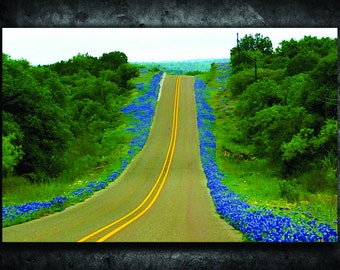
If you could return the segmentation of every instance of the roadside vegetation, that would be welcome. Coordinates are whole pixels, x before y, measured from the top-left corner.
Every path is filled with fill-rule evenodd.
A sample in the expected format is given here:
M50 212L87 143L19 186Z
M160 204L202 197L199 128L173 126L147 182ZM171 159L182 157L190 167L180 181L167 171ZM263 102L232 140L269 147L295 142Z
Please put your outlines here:
M212 90L207 87L202 79L196 78L194 87L196 94L197 116L198 126L200 138L200 153L203 169L206 175L208 187L217 212L221 218L230 224L236 229L243 233L244 241L257 242L337 242L338 237L336 229L332 228L329 224L320 222L316 219L306 219L301 216L274 211L269 207L249 203L247 199L247 195L235 192L223 183L229 177L217 166L216 149L216 138L213 132L216 120L213 109L208 103L209 98Z
M9 55L3 54L3 122L2 145L3 149L2 178L3 227L12 225L55 212L84 199L116 179L143 146L147 138L155 108L162 72L196 75L195 87L202 163L217 212L236 228L243 232L248 241L336 241L338 225L337 133L338 129L337 112L337 39L306 37L300 40L282 41L279 47L274 50L268 37L246 35L231 52L230 62L209 63L208 72L205 64L170 64L166 67L152 63L137 66L128 62L125 54L120 52L105 54L98 58L87 55L78 55L69 60L46 66L31 66L26 60L12 60Z
M223 179L223 183L234 192L243 196L250 205L271 209L276 214L288 216L296 220L300 219L325 223L337 230L338 224L337 132L337 39L306 37L299 41L283 41L274 52L269 39L258 34L254 36L245 36L231 52L231 64L212 64L210 71L198 77L205 79L209 104L213 109L216 120L213 129L216 140L216 161L222 171L228 176ZM255 56L257 67L257 73L255 78Z
M140 68L127 62L126 54L119 52L113 52L96 59L88 55L78 55L66 62L61 62L47 66L31 66L26 60L13 60L7 55L3 54L3 125L2 142L3 152L2 181L3 226L8 226L61 210L88 197L95 191L103 188L117 177L142 147L147 137L156 103L162 73L145 70L140 72ZM135 133L136 128L143 132ZM131 111L131 104L135 105Z

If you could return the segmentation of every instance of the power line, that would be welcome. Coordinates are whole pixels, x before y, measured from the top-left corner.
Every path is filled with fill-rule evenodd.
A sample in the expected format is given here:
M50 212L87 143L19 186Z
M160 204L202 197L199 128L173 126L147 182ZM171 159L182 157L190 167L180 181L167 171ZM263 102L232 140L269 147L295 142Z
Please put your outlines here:
M243 51L245 56L249 59L253 61L254 61L255 75L254 73L255 83L257 80L257 62L256 57L253 58L249 56L247 52L243 47L243 45L240 45L238 37L238 32L237 35L237 44L238 52L240 51L239 49L240 47Z

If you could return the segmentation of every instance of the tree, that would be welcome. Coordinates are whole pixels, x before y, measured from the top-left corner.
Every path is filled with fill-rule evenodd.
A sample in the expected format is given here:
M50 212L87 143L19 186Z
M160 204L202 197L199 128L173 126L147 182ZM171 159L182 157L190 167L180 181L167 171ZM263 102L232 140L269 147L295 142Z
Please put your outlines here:
M23 133L22 150L24 154L17 167L18 174L33 173L37 176L47 175L53 177L59 174L63 166L63 154L72 135L69 129L69 125L66 108L62 108L54 99L50 89L46 86L42 86L34 77L34 70L38 68L30 66L28 62L22 60L18 61L12 60L8 56L3 56L3 91L2 93L3 101L2 105L3 111L12 117L12 122L17 123ZM10 138L18 138L14 136Z
M324 124L318 134L316 134L315 130L310 128L301 128L299 132L294 135L291 139L282 143L281 148L284 165L287 171L292 172L301 171L301 167L312 166L313 164L316 168L325 167L325 164L321 164L324 157L330 157L333 162L330 166L336 168L337 137L338 124L336 119L328 119ZM314 164L311 163L313 160Z
M84 54L80 54L79 52L79 54L73 57L67 61L61 61L54 64L48 66L52 69L52 70L57 72L60 75L71 75L75 73L80 72L81 70L90 72L91 74L95 74L96 72L95 65L98 61L97 58L90 56L88 53Z
M24 135L20 127L14 120L13 115L3 110L2 115L2 172L3 176L11 174L14 170L14 168L22 158L24 153L22 147L23 139Z
M295 56L296 56L299 51L298 45L298 41L297 41L293 39L288 40L290 41L284 40L278 44L279 46L276 50L277 53L282 57L286 57L290 59L291 59Z
M99 62L98 64L99 70L116 70L119 66L128 62L128 60L127 56L123 53L118 51L113 51L115 52L105 53L100 57L99 58Z
M296 107L277 105L265 108L261 111L257 112L255 116L250 119L252 122L252 126L249 130L249 134L252 142L256 145L259 156L267 156L274 162L280 161L281 155L281 147L282 143L291 139L293 135L297 133L304 124L306 112L303 107Z
M266 55L271 55L273 51L272 44L271 40L267 37L264 37L258 33L253 36L251 34L244 37L238 42L237 46L231 49L231 58L232 70L233 74L234 74L247 68L254 67L255 59L259 59Z
M118 83L121 87L127 90L128 90L134 87L133 85L129 85L129 83L130 79L135 78L139 76L139 70L135 65L128 63L122 63L118 68L117 72L119 80Z
M247 88L249 86L254 83L254 74L253 70L246 69L248 70L239 71L238 73L231 76L228 83L229 88L233 97L237 97L243 93Z
M337 75L337 53L336 48L334 48L328 52L330 53L321 59L310 73L310 75L313 80L313 84L306 100L306 105L309 110L313 112L317 113L325 118L330 118L337 119L337 113L338 95L337 90L338 86Z
M259 81L248 86L246 90L240 95L237 105L236 111L240 117L250 117L255 115L259 111L267 107L273 106L275 104L279 104L281 101L280 96L279 98L280 86L273 80L262 80L264 81Z
M293 76L300 73L304 73L309 71L313 69L316 65L318 63L319 59L318 55L317 55L311 51L302 51L304 52L300 52L297 54L288 62L286 71L286 75L289 76Z
M14 168L18 163L21 159L23 155L22 147L21 146L17 146L12 143L13 138L15 140L16 138L14 134L11 134L7 136L2 135L2 176L6 176L13 172Z
M281 171L281 177L296 178L301 182L307 182L306 186L313 191L322 182L329 182L334 186L336 176L337 144L337 136L338 126L337 117L338 93L337 70L338 62L337 39L324 38L320 39L315 37L307 36L298 41L293 39L281 42L279 47L274 52L267 54L260 50L256 38L247 35L239 43L239 47L234 47L231 51L232 73L227 86L235 100L236 109L227 117L235 117L234 121L237 128L237 147L250 150L259 157L271 160L273 165ZM252 84L251 78L254 68L252 60L256 57L261 68L258 77L262 79ZM220 115L228 113L221 110ZM314 182L316 178L321 180Z
M258 33L253 36L251 34L247 35L240 40L238 46L242 49L240 50L251 51L259 51L264 54L270 54L273 52L272 43L269 37L264 37L259 33Z

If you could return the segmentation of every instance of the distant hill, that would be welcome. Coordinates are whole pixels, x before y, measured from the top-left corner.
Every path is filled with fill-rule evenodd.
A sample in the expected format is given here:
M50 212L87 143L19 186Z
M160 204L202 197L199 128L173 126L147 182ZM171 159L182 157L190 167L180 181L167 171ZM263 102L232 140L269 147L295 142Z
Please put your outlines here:
M162 71L164 71L168 73L181 74L192 71L200 71L204 72L209 70L211 66L212 63L226 63L230 61L230 59L228 58L224 58L218 59L213 58L211 59L197 59L178 61L172 61L150 62L135 62L134 64L140 65L143 66L148 69L156 68Z

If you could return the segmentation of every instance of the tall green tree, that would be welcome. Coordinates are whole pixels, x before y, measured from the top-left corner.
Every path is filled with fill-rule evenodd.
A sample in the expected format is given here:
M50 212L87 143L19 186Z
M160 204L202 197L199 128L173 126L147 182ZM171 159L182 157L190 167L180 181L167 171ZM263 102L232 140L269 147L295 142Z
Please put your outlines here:
M128 60L127 56L123 53L118 51L113 51L115 52L105 53L100 57L99 58L99 63L98 65L100 70L114 70L118 69L119 66L128 62Z
M231 55L231 61L233 74L234 74L247 68L254 67L255 58L258 60L262 58L267 55L271 55L273 52L272 44L271 40L267 37L263 37L259 32L255 36L251 35L246 35L245 37L241 38L236 47L232 48L230 53Z
M3 111L12 115L13 121L18 124L23 133L22 150L24 154L17 167L18 174L30 173L39 178L47 175L54 177L59 174L63 166L63 153L68 146L68 142L72 136L65 114L65 108L60 107L55 101L49 88L41 85L34 77L33 74L36 67L32 67L28 62L23 60L17 61L10 59L8 55L3 55L3 88L2 95L3 99L2 106Z
M308 183L313 183L313 177L320 177L321 181L334 181L336 168L337 138L338 123L337 118L338 88L337 75L337 66L338 60L337 39L321 38L306 36L299 41L292 39L288 41L282 41L276 50L266 54L258 48L255 37L247 36L241 40L239 48L235 47L231 51L231 60L233 73L229 79L227 88L235 99L236 109L232 115L238 124L237 143L241 144L246 149L256 149L253 154L259 157L271 160L281 172L281 176L290 178L297 177L305 178ZM257 82L252 82L251 78L254 68L251 61L256 56L261 66Z

